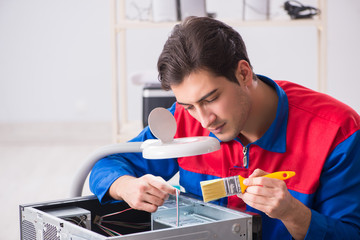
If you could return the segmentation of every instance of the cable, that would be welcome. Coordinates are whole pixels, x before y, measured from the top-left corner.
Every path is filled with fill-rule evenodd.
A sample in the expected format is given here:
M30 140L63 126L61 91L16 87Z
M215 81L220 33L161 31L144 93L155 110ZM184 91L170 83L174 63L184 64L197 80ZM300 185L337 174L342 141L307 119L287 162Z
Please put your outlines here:
M115 215L120 214L127 211L132 210L132 208L127 208L121 211L116 212L104 215L101 217L101 220L106 217L112 216Z
M312 18L312 17L320 14L320 9L310 6L306 6L299 2L300 1L291 0L290 1L286 1L284 4L284 8L287 12L290 15L291 19L303 19Z
M123 222L112 220L104 220L104 218L105 218L120 214L127 211L132 210L134 210L131 208L126 208L124 210L108 214L101 216L95 216L94 223L96 225L103 231L110 236L121 236L122 234L110 228L103 225L103 223L111 225L129 228L138 229L144 229L150 226L150 224L146 222L145 223L127 222Z
M82 217L67 217L63 219L66 220L70 222L75 224L84 228L86 228L86 217L80 216Z

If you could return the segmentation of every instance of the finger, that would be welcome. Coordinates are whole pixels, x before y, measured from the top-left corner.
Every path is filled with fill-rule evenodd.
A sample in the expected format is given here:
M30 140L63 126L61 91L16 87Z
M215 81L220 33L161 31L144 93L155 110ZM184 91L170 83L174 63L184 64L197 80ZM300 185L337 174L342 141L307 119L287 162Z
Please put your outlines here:
M278 217L283 216L286 214L286 210L289 209L289 203L290 199L289 198L285 198L284 192L279 191L275 194L272 190L273 193L267 196L257 195L258 194L253 194L251 190L249 190L249 192L244 193L241 198L248 205L258 210L263 212L269 216L269 217L276 218L280 218Z
M141 210L149 212L155 212L159 206L164 202L158 199L160 198L155 197L152 195L145 192L144 192L142 188L139 188L139 193L134 192L134 193L131 197L124 199L129 205L130 207L134 209Z
M272 196L270 188L265 187L261 186L251 186L247 188L245 193L251 194L255 196L262 196L267 197Z
M247 192L242 195L242 198L248 205L253 206L256 204L259 205L264 205L269 204L269 199L263 196L250 193Z
M163 205L165 201L167 198L167 194L165 194L161 191L155 188L150 185L146 186L148 187L143 187L139 188L139 195L128 202L131 203L132 207L136 209L143 210L148 212L152 212L156 211L159 206Z
M146 196L145 194L146 199L145 200L150 202L159 206L163 204L163 202L169 198L169 194L151 185L150 184L146 191Z
M243 194L242 199L245 201L251 202L253 204L259 204L267 206L278 206L280 202L284 202L287 198L289 196L287 190L286 192L284 188L271 187L257 186L252 186L247 188L246 192Z
M250 174L249 178L254 177L258 177L263 176L267 174L268 174L268 173L258 168L256 169L255 169L251 175Z
M283 191L279 188L271 188L260 186L250 186L252 187L248 187L246 191L241 197L243 200L253 204L257 204L267 206L272 205L276 205L277 202L281 201L284 197L284 191Z
M143 196L142 200L145 202L152 204L156 206L162 206L167 199L167 194L163 197L161 196L160 198L159 194L155 195L150 192L151 193L148 193L144 195Z
M255 197L251 194L243 194L242 199L245 203L253 208L263 212L266 213L271 207L271 203L266 198L262 197Z
M141 209L141 210L152 213L157 211L158 207L158 206L151 204L144 204L144 209Z
M168 194L176 195L175 194L177 189L169 184L164 179L160 177L156 177L151 175L150 177L149 175L149 184L157 189L158 189L167 195Z
M129 203L129 206L133 208L134 209L140 210L148 212L153 212L157 211L158 207L157 205L144 201L142 201L138 203L132 203L134 204Z

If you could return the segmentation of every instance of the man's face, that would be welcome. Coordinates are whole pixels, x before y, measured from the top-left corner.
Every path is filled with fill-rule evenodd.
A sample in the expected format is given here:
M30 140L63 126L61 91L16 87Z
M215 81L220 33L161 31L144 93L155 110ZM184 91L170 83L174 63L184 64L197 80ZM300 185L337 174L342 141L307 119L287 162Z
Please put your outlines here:
M185 77L181 84L171 87L176 97L178 103L184 106L191 116L201 123L202 126L210 131L218 137L222 141L229 141L235 138L244 128L249 116L251 105L251 100L247 88L240 79L238 84L231 82L224 77L220 77L216 76L210 72L203 70L192 72L189 76Z

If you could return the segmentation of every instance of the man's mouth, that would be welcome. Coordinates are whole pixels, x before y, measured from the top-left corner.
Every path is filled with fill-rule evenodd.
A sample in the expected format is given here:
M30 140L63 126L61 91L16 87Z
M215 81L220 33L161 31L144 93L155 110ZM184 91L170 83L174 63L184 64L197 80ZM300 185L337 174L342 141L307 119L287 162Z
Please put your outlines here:
M225 123L222 124L217 127L209 129L212 133L217 134L221 133L223 129L223 128L225 125Z

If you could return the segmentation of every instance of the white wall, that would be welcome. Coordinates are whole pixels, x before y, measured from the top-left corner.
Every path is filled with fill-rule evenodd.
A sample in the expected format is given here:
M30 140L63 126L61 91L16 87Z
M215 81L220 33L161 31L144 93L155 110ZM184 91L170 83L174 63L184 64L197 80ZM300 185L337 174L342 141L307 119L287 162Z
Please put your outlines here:
M360 79L358 75L359 66L360 46L360 1L356 0L350 0L342 1L330 0L328 11L329 16L328 21L329 28L328 33L328 93L353 107L360 114Z
M109 2L96 0L35 0L31 1L23 0L0 0L0 122L49 121L100 121L109 120L111 115L110 107L111 103L110 83L111 73L110 61Z
M84 0L71 1L67 0L0 0L0 122L73 121L111 121L111 68L110 45L110 5L108 1ZM248 27L239 29L247 43L250 57L256 72L266 74L273 78L279 78L297 81L314 89L317 73L315 30L311 28L295 28L291 27L275 28L259 28L253 29ZM360 112L360 99L357 92L360 87L360 82L357 78L357 66L360 49L357 45L360 41L360 29L357 25L360 21L360 2L356 0L346 0L342 1L328 0L328 11L328 93L347 103ZM128 72L155 69L157 58L170 29L149 30L140 31L134 30L128 32ZM141 120L141 86L129 85L129 120ZM228 15L232 16L238 12L232 8ZM220 16L225 16L224 7L218 8L222 10ZM216 9L212 0L208 6ZM293 57L288 57L291 52Z

